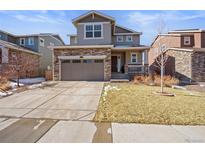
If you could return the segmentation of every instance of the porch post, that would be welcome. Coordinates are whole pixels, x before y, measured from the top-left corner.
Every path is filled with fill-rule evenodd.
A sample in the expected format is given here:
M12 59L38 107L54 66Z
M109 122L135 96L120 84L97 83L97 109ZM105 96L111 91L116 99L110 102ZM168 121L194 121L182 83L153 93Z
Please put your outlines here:
M144 75L145 73L145 66L144 68L145 60L145 51L143 51L142 54L142 59L143 71Z

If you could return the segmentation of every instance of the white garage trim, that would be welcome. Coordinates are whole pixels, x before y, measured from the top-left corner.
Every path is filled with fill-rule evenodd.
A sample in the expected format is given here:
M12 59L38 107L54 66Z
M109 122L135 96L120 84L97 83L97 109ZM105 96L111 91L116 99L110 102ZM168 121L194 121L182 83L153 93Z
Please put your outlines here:
M75 59L105 59L106 57L106 55L101 55L97 56L59 56L57 57L61 60L72 59L70 60Z

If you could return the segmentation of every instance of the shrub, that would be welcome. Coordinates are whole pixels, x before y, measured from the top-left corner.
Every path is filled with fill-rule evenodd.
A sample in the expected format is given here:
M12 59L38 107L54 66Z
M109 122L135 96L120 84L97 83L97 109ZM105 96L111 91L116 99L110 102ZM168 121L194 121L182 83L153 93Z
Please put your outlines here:
M10 89L11 87L9 83L9 82L6 77L4 77L0 76L0 90L5 91Z
M134 84L140 84L151 85L160 86L161 82L161 77L159 75L149 76L140 76L138 75L134 77ZM173 77L169 76L164 76L163 78L163 82L165 86L170 87L173 85L177 85L179 82L179 80Z

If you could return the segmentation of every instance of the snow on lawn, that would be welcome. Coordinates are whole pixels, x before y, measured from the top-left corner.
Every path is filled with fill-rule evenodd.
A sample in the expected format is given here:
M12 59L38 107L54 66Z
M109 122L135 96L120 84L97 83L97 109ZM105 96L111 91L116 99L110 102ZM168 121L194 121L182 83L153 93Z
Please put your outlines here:
M41 77L36 77L38 78L27 78L21 79L18 81L22 84L23 84L27 85L40 83L45 81L45 78ZM17 82L17 79L13 80Z

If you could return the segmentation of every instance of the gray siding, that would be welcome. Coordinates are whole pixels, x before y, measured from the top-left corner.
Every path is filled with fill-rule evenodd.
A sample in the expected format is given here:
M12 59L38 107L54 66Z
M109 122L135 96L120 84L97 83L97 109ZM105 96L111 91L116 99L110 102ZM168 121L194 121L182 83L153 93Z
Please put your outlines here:
M46 69L47 69L48 66L52 67L52 49L48 47L52 45L49 43L53 43L55 47L56 46L63 45L63 43L59 40L54 37L50 36L39 36L38 38L38 42L39 42L40 38L44 39L44 47L40 46L39 43L38 44L39 52L42 55L40 61L40 65L41 71L40 69L41 74L44 74Z
M7 34L3 32L0 32L0 40L7 41L12 43L16 43L16 38L11 35Z
M131 42L126 42L126 35L123 35L123 42L117 42L117 36L113 36L112 40L113 38L113 44L116 46L139 46L140 44L140 35L132 35L133 37L133 41Z
M75 42L75 39L77 39L77 36L70 36L70 45L77 45L77 42Z
M33 45L29 45L28 43L28 39L31 37L18 37L17 40L17 44L20 45L20 38L25 38L25 46L23 46L34 51L38 52L39 47L38 49L39 40L38 42L38 36L33 37L32 35L33 39L34 37L34 44Z
M84 36L84 24L78 24L77 28L77 32L78 40L77 38L78 45L104 45L108 44L107 45L112 43L111 34L112 36L111 28L111 24L109 23L103 23L103 32L102 34L103 38L101 39L102 38L98 39L99 38L95 39L96 38L90 39L85 39Z

